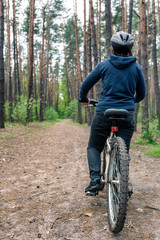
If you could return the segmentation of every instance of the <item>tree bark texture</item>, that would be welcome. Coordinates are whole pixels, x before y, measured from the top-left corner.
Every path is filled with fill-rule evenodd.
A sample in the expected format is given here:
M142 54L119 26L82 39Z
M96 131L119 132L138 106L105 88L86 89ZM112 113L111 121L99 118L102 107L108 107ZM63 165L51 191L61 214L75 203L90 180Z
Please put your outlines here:
M144 99L141 104L142 112L142 132L145 131L149 132L149 120L148 107L149 109L148 100L148 64L147 59L148 61L147 41L147 26L146 9L146 1L144 0L140 0L141 16L140 14L141 22L141 33L140 37L141 37L140 41L141 43L141 64L143 71L145 81L146 89L146 95Z
M48 98L47 100L48 96L48 86L49 78L48 80L49 73L48 75L49 67L49 50L50 46L49 37L49 18L50 16L48 15L47 23L46 36L46 65L45 63L46 67L45 65L46 70L45 81L45 107L47 106Z
M14 100L16 104L17 100L17 95L19 95L18 101L20 101L21 90L19 74L19 66L18 53L17 36L17 28L16 19L15 4L15 0L13 0L13 37L14 53Z
M152 49L153 57L153 65L154 79L154 83L156 99L156 106L157 116L159 123L158 128L160 131L160 96L159 83L158 76L157 59L156 40L156 23L155 6L155 0L152 0L152 37L153 51Z
M106 42L107 54L107 58L109 57L110 51L110 40L112 36L112 28L111 13L111 1L109 0L105 0L105 21L106 25L105 23L106 27Z
M121 0L121 12L122 26L122 31L125 31L125 13L124 0Z
M9 102L9 109L10 121L14 120L12 118L12 86L11 71L11 55L10 50L11 52L10 48L11 50L10 45L10 10L9 12L10 8L10 1L8 0L7 19L7 34L8 38L7 39L8 55L8 60L7 58L8 64L8 72L9 86L8 84L9 90L9 98L8 96Z
M69 82L70 82L69 76L68 65L66 51L64 40L64 35L63 38L63 46L64 50L65 64L66 77L67 83L67 106L69 106L70 100L70 86Z
M130 33L131 35L132 31L132 25L133 11L133 0L130 0L129 5L129 20L128 29L128 33Z
M98 62L101 62L101 0L98 0L99 6L98 16L98 20L97 35L97 39L98 53Z
M97 44L96 31L94 17L94 13L93 4L92 0L89 0L90 17L90 19L92 32L93 48L94 64L94 68L98 63L98 59ZM96 92L96 98L98 101L101 92L102 86L100 79L96 84L95 86Z
M84 22L83 37L83 78L85 79L87 75L87 49L86 40L87 42L86 37L86 0L84 0Z
M91 34L92 36L91 22L90 20L91 14L89 14L89 18L88 33L88 56L89 72L93 71L92 70L92 38ZM87 116L88 126L90 126L92 121L92 119L94 115L94 111L93 107L91 108L90 106L87 110ZM91 88L89 93L89 97L92 99L94 99L94 92L93 88Z
M44 42L45 26L45 6L43 9L43 25L42 40L42 48L40 62L40 114L39 118L41 122L42 121L44 120L44 71L43 73L44 69L43 65L44 61Z
M82 111L81 107L82 109L81 103L79 103L79 95L80 85L82 81L82 76L81 69L80 58L79 49L78 36L77 21L77 10L74 14L75 26L75 33L76 43L76 47L77 63L77 92L78 100L77 98L78 102L78 120L81 125L82 123Z
M17 71L16 66L17 68L16 59L16 24L15 9L15 0L13 0L13 49L14 55L13 53L14 65L14 101L16 105L17 102Z
M4 49L4 5L3 0L0 0L0 128L4 128L4 97L4 87L5 83L4 68L4 57L3 53Z
M31 0L30 3L30 14L29 31L29 43L28 60L28 100L27 117L27 121L32 121L32 114L31 101L30 103L32 96L33 98L33 64L34 52L33 48L34 30L34 16L35 0Z

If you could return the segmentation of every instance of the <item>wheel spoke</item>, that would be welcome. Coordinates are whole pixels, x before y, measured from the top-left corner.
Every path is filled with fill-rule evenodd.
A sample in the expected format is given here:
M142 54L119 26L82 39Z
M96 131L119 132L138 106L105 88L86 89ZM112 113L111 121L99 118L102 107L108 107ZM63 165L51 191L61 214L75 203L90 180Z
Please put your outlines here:
M119 205L119 201L116 191L115 193L115 189L112 184L110 184L112 192L112 196L113 202L112 200L113 214L114 215L113 218L115 222L116 220L118 215Z

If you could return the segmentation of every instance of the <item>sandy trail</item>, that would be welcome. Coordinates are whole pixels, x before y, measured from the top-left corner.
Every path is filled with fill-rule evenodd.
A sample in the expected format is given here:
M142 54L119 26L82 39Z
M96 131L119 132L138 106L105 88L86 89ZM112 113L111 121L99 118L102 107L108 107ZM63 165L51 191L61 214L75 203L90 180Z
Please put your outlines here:
M89 134L89 127L68 124L69 120L64 120L52 126L44 127L40 125L21 126L11 129L0 130L0 167L1 171L0 180L0 240L36 240L40 239L47 240L104 240L108 239L125 240L160 240L160 170L159 159L146 157L135 145L131 150L130 180L134 186L134 193L129 202L127 217L124 229L121 233L115 236L108 231L106 200L106 195L105 191L100 193L97 197L85 197L84 192L84 188L89 184L86 150Z

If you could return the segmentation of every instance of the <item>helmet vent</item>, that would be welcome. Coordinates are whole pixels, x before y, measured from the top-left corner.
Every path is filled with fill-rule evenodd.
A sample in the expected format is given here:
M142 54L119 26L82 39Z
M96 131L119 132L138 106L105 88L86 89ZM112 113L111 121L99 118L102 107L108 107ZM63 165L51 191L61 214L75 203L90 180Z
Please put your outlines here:
M125 43L128 41L129 37L128 33L126 37L125 36L124 38L122 34L120 34L121 40Z

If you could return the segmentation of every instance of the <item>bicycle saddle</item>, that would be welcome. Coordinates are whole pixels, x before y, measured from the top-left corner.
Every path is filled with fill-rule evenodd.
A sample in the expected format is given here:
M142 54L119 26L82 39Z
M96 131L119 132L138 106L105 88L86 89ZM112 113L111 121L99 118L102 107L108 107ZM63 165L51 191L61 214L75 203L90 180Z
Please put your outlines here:
M107 109L107 111L106 109L104 113L105 117L106 117L110 119L123 119L128 117L129 112L125 109Z

